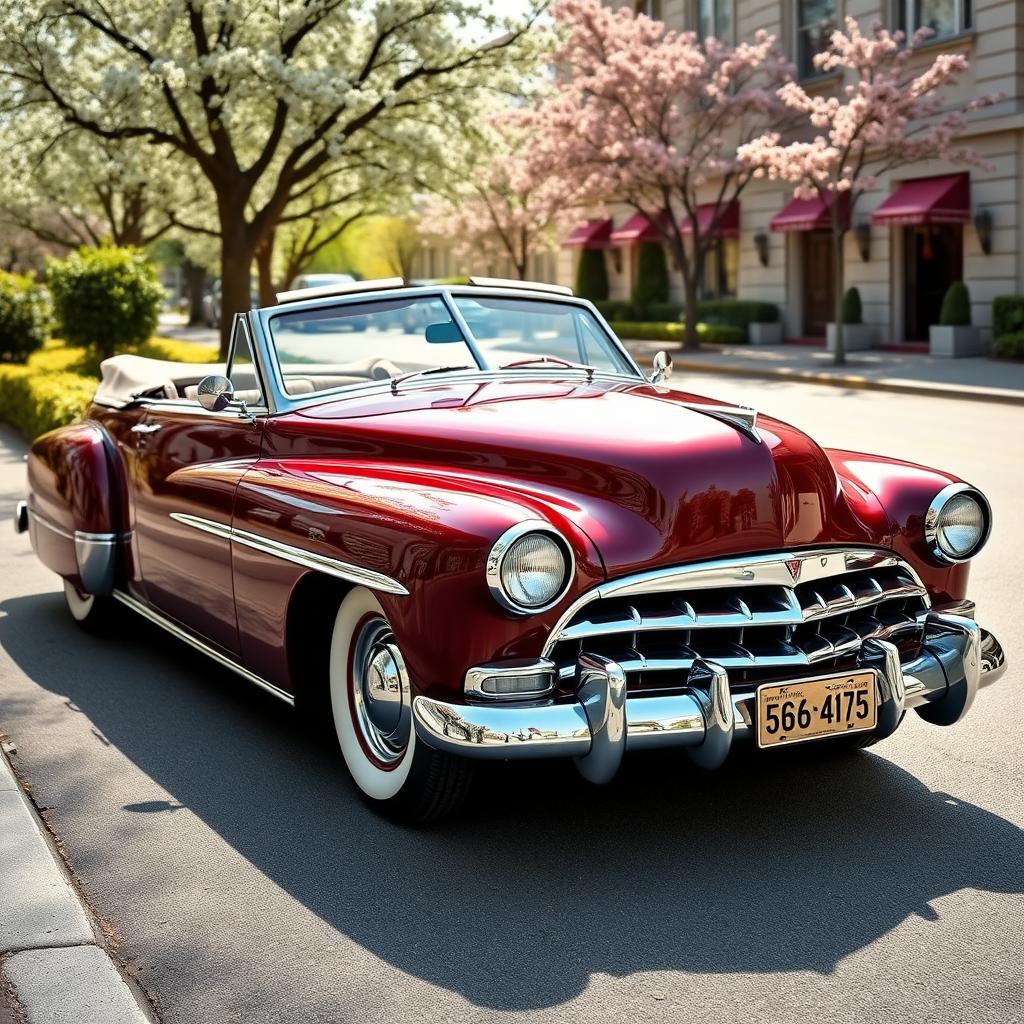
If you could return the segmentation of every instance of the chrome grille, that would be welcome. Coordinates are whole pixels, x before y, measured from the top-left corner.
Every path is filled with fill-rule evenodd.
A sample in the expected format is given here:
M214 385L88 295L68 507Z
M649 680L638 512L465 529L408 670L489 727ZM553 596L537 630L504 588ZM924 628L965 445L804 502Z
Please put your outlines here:
M719 663L735 681L799 676L805 670L819 672L855 659L863 642L870 637L890 639L905 647L920 642L929 605L926 589L911 568L892 553L867 549L824 549L717 562L652 572L604 584L574 604L552 632L545 654L556 663L563 686L572 679L578 654L584 650L614 659L626 671L629 689L672 689L685 686L688 672L697 657Z

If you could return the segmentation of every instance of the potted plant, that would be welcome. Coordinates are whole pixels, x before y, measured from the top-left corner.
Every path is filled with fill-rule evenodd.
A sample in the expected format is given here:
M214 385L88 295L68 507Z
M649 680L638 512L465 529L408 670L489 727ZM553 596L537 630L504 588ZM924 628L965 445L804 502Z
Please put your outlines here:
M783 340L783 327L778 307L770 303L757 303L753 318L749 323L747 329L750 345L766 345L781 344Z
M862 304L859 290L855 287L849 287L843 295L841 308L844 342L844 349L848 351L869 349L874 345L874 327L863 323ZM836 349L835 324L831 323L827 325L827 350L833 353Z
M945 357L960 357L986 355L987 347L982 339L980 328L971 324L971 307L968 289L961 280L950 285L943 299L938 323L929 328L929 350L931 355Z

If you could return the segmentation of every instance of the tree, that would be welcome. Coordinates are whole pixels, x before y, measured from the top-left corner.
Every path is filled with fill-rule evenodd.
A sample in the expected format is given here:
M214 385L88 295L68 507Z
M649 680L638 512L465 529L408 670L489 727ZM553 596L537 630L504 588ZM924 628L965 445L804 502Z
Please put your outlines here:
M922 161L937 159L986 166L974 150L954 146L954 138L964 129L966 112L996 101L995 95L978 98L960 110L948 108L939 90L956 82L969 66L960 54L941 54L922 70L914 49L932 33L922 28L905 47L902 32L889 32L876 22L869 34L863 34L854 18L846 18L846 32L833 32L828 50L815 56L815 66L823 72L839 70L855 77L843 90L844 99L828 95L810 95L794 81L783 86L778 93L785 106L805 118L809 130L820 132L810 141L782 142L779 132L770 132L742 147L739 154L758 175L795 184L794 195L807 199L818 197L830 208L835 267L835 364L845 363L842 306L844 290L844 238L852 220L854 207L864 191L874 187L881 173Z
M0 20L0 74L8 82L0 114L56 112L64 125L116 142L138 139L185 158L192 172L206 178L217 203L216 226L191 222L186 227L219 235L223 306L221 345L226 348L232 314L248 308L252 259L289 208L305 201L308 216L321 207L317 199L339 162L390 164L396 151L417 154L441 146L469 114L481 90L511 87L526 31L535 11L520 19L496 18L471 0L397 0L383 5L341 0L256 0L243 4L191 1L155 5L139 0L30 0L6 5Z
M508 260L517 279L525 280L530 257L551 248L555 242L553 229L569 216L580 186L570 176L554 174L537 153L536 140L510 112L492 117L483 127L465 137L457 159L449 157L447 166L435 176L438 194L429 197L424 204L419 227L421 234L454 239L454 252L472 262L467 271L478 270L480 262L491 266ZM455 183L455 187L445 190L442 183Z
M683 348L696 348L698 290L705 256L713 243L717 222L750 181L753 169L735 157L736 146L763 133L780 110L776 88L791 75L788 63L776 52L773 37L760 32L755 41L734 47L712 38L700 41L694 32L676 32L627 6L613 11L596 0L560 0L554 14L564 38L553 59L562 72L550 97L542 101L528 120L539 131L541 162L561 179L579 183L580 192L595 204L621 202L647 217L671 252L684 280L686 320ZM702 224L698 211L701 203L712 203L715 213Z

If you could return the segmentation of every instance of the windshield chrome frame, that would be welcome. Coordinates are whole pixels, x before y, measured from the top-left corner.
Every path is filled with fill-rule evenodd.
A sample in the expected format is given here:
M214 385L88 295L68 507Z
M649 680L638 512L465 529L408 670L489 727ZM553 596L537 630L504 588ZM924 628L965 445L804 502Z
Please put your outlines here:
M330 399L361 392L381 390L390 386L391 378L348 384L306 395L294 396L287 393L269 321L279 315L398 298L440 298L461 332L477 367L459 371L451 371L417 379L417 383L434 384L452 379L481 380L505 380L528 374L539 376L543 379L572 379L588 371L557 366L505 369L490 367L478 347L475 338L455 300L455 296L507 298L577 306L591 315L613 348L634 373L598 369L591 375L593 379L608 379L618 382L647 383L646 377L600 313L590 301L574 296L565 296L522 288L422 285L345 295L298 300L252 310L247 314L255 358L260 362L268 393L267 398L271 414L302 408Z

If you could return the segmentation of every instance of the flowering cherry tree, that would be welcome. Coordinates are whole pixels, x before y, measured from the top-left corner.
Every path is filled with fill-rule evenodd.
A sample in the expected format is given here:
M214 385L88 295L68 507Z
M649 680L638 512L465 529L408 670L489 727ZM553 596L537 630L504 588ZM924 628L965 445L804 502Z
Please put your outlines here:
M454 252L466 261L467 273L480 272L480 261L489 266L508 259L518 279L525 279L530 256L554 247L554 228L564 223L579 192L579 184L566 175L555 175L535 147L535 140L505 116L466 136L460 154L461 174L453 166L435 177L438 182L454 182L456 186L426 198L420 220L420 234L454 239Z
M764 133L781 107L775 90L791 76L788 63L776 52L773 37L760 32L754 40L734 47L713 38L701 41L694 32L669 31L664 24L626 7L612 9L595 0L558 0L553 13L563 38L553 58L561 73L550 96L526 119L538 130L542 160L551 173L578 185L580 193L595 203L622 202L648 217L671 252L684 282L686 321L683 348L695 348L699 288L705 256L714 243L717 222L750 181L754 168L736 157L736 146ZM702 203L714 204L714 215L702 224L697 210Z
M63 125L111 141L138 140L150 144L153 161L177 153L193 174L205 177L215 198L216 220L187 227L214 229L219 234L223 297L222 347L226 346L232 314L248 307L250 269L254 256L287 209L315 208L338 160L392 163L394 152L425 153L439 147L468 119L482 90L512 89L534 11L519 17L498 15L477 0L396 0L372 4L341 0L248 0L244 3L179 0L154 4L145 0L25 0L0 7L0 117L34 117L37 112L56 113Z
M811 95L795 82L786 83L777 93L786 107L802 118L816 134L812 140L783 143L779 132L769 132L739 148L738 155L757 175L795 184L795 196L806 199L820 197L830 208L835 267L835 363L846 362L841 309L844 286L844 240L858 198L876 185L880 174L905 165L933 159L985 165L974 150L954 144L969 111L996 101L999 96L981 96L960 109L949 110L941 88L954 84L969 66L960 54L940 54L925 68L913 50L932 33L922 28L905 47L903 33L888 31L875 22L870 33L863 34L854 18L846 18L846 32L834 31L828 49L813 58L821 72L841 71L854 80L843 87L842 98L832 95Z

